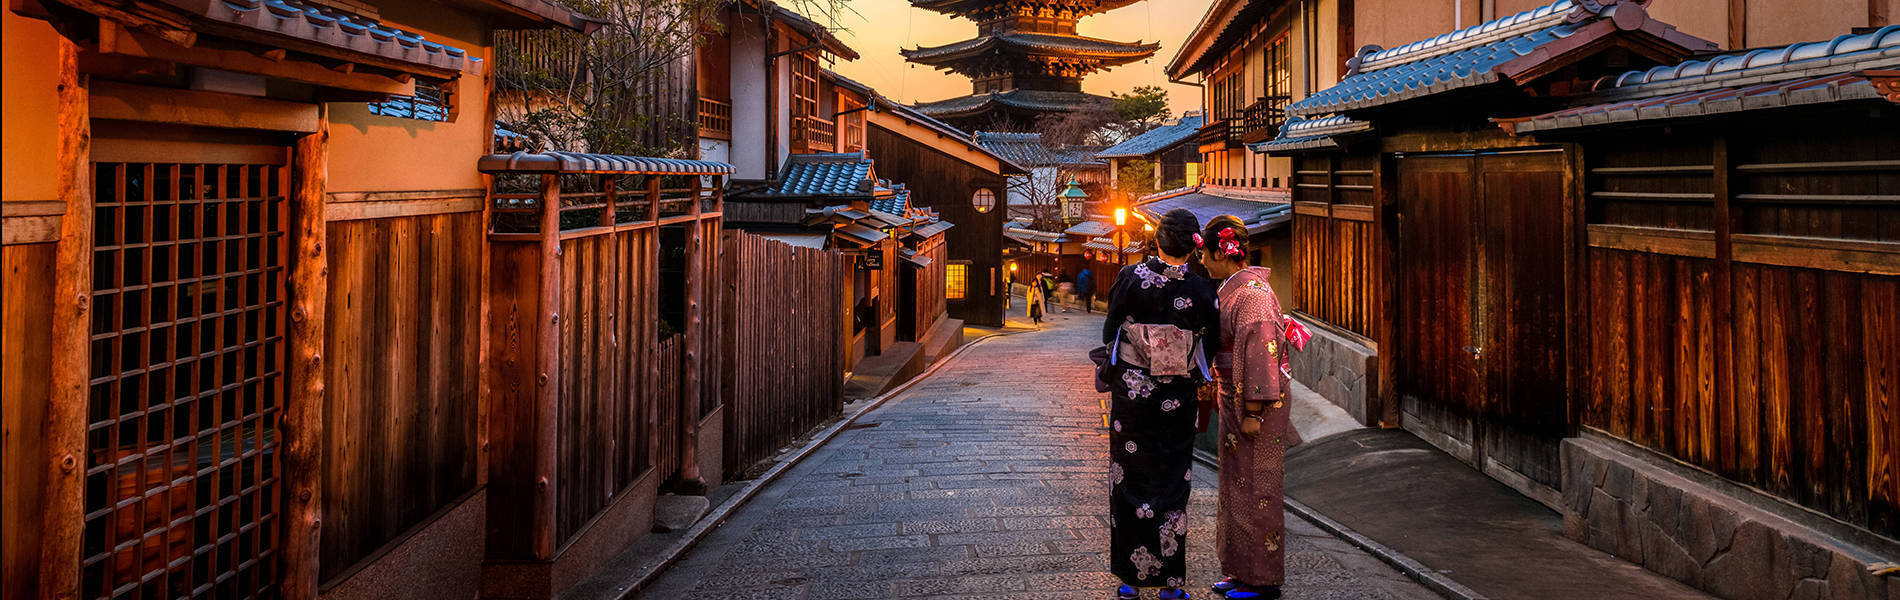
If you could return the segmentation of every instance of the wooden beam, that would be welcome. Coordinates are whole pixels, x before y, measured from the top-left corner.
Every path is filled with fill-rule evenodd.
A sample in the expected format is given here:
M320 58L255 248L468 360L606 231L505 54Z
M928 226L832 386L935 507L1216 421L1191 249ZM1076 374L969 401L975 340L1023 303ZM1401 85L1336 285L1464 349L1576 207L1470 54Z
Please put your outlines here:
M1714 323L1714 351L1719 359L1713 361L1715 388L1715 417L1720 430L1714 441L1721 446L1713 451L1720 461L1720 471L1731 473L1737 468L1737 426L1733 388L1734 361L1727 359L1733 356L1732 282L1733 274L1733 257L1732 236L1739 223L1732 208L1732 177L1736 169L1731 159L1729 142L1725 135L1716 135L1712 141L1711 151L1713 170L1710 189L1715 197L1715 259L1712 271Z
M91 100L93 118L165 123L224 128L313 133L318 130L317 104L284 101L212 92L153 87L102 81L93 85Z
M555 555L556 511L555 493L558 475L557 455L560 360L561 257L560 224L561 189L559 174L542 174L540 191L540 289L541 323L537 349L537 398L534 442L536 479L530 518L533 532L532 550L536 559L551 560Z
M389 77L365 73L341 72L317 63L298 60L274 60L244 51L199 47L187 47L111 25L102 20L98 47L101 54L118 54L166 61L175 63L272 77L329 88L390 95L406 96L415 94L414 82L401 82Z
M702 312L706 294L711 289L704 281L707 271L702 263L706 254L704 250L704 223L699 220L703 206L700 177L691 176L689 212L693 219L689 224L688 246L685 260L687 293L683 367L685 372L680 395L680 467L674 492L688 495L704 495L708 492L706 483L700 473L697 454L698 426L700 419L701 369L705 345Z
M1747 0L1728 0L1728 50L1747 48ZM1872 0L1876 2L1881 0Z
M94 253L90 150L90 125L87 83L77 72L78 48L68 37L60 36L55 50L59 80L55 117L57 127L55 183L58 195L67 205L60 226L52 309L50 392L42 435L45 451L43 536L39 559L40 597L69 600L79 595L81 544L84 527L84 481L87 415L90 398L90 306Z
M361 192L328 194L329 202L325 210L325 218L329 221L340 221L475 212L483 210L484 190L475 189L399 192Z
M0 202L0 245L58 242L61 235L61 218L66 210L65 201L22 201Z
M289 195L289 234L288 297L289 307L287 391L279 434L283 445L285 526L282 588L285 597L294 600L311 600L318 596L323 487L322 465L325 382L326 307L328 294L325 204L327 182L328 116L320 116L317 131L298 138L292 156L294 188Z
M1588 246L1628 251L1711 259L1715 257L1714 233L1707 231L1678 230L1615 225L1588 225Z

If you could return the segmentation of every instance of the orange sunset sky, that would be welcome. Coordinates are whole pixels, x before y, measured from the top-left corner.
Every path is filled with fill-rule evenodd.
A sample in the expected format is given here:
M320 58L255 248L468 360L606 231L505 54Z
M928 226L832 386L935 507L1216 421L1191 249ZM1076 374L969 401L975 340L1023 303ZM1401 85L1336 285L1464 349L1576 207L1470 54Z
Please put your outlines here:
M833 70L872 87L893 100L908 103L943 99L971 93L968 78L903 61L899 49L941 45L974 37L975 23L912 7L907 0L849 0L836 15L813 14L820 10L797 2L785 3L821 23L831 25L841 39L863 57L829 66ZM1199 108L1198 87L1167 83L1164 68L1210 4L1210 0L1147 0L1120 9L1081 20L1077 30L1082 35L1126 42L1159 41L1162 47L1153 58L1092 75L1085 80L1084 90L1098 94L1126 92L1139 85L1162 85L1167 89L1174 114Z

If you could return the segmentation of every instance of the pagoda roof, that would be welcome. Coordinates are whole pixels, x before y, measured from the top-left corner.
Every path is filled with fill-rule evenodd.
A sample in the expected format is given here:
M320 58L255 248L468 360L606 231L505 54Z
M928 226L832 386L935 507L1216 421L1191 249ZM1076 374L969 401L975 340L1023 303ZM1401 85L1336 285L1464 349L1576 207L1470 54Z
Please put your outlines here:
M1016 90L971 95L915 105L915 109L924 114L941 119L948 118L952 119L976 116L996 110L1015 110L1033 112L1066 112L1075 110L1087 104L1113 102L1110 98L1082 92L1052 91L1020 89Z
M1023 2L1023 0L912 0L911 4L917 8L960 17L969 17L975 14L994 10ZM1067 0L1059 2L1042 2L1038 4L1059 4L1073 7L1071 18L1080 18L1113 10L1134 4L1138 0Z
M1159 49L1160 45L1155 43L1128 43L1074 35L1012 32L985 36L941 46L902 50L902 55L911 62L935 66L943 66L999 53L1098 60L1111 66L1130 63L1151 56Z

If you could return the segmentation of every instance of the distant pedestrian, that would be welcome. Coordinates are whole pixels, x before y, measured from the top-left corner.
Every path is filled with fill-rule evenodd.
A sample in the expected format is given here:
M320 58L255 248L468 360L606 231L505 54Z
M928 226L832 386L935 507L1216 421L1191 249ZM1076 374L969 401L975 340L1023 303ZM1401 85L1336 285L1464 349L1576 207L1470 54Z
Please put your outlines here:
M1092 312L1092 302L1094 295L1094 285L1092 269L1085 267L1077 275L1075 285L1080 304L1086 313Z
M1157 232L1160 255L1122 269L1110 293L1103 338L1111 353L1101 374L1110 388L1110 568L1123 584L1116 592L1120 600L1136 600L1140 588L1162 588L1159 599L1185 600L1187 519L1198 389L1211 378L1205 358L1209 349L1218 347L1220 331L1214 282L1189 270L1188 263L1202 240L1194 214L1177 208L1164 216Z
M1039 328L1045 316L1046 287L1043 279L1040 275L1035 277L1026 285L1025 296L1026 313L1035 325Z
M1212 219L1202 235L1207 244L1201 262L1213 279L1220 282L1220 348L1214 360L1217 375L1220 478L1216 546L1223 572L1230 577L1212 586L1215 591L1232 600L1275 599L1281 597L1286 539L1284 526L1283 483L1285 449L1301 442L1290 422L1288 347L1305 345L1299 324L1286 318L1269 281L1270 269L1249 265L1247 229L1241 220L1230 215Z

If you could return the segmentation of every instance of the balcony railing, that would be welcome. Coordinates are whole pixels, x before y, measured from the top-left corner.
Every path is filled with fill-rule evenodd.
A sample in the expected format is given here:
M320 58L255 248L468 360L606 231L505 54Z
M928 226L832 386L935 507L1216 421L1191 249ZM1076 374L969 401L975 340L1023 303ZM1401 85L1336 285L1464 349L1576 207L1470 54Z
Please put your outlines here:
M700 137L731 140L732 132L732 106L730 102L702 97L698 101L697 120Z
M1289 99L1285 96L1271 96L1261 98L1241 111L1241 117L1233 123L1239 131L1229 134L1242 143L1252 143L1266 140L1276 136L1286 117L1284 109Z
M803 142L805 150L812 152L831 152L836 151L836 139L835 122L814 116L800 117L795 128L796 141Z

